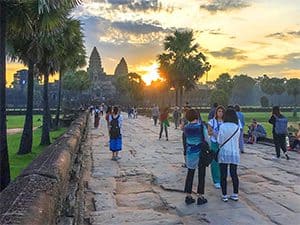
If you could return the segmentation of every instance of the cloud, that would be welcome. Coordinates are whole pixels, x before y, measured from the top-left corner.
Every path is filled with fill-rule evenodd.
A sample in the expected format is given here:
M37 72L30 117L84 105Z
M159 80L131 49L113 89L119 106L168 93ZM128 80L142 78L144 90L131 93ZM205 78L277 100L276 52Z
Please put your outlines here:
M214 57L230 59L230 60L234 59L239 60L244 60L248 58L246 55L244 55L245 52L246 51L231 47L226 47L219 51L211 51L210 54L214 56Z
M147 34L155 32L164 32L168 31L164 29L158 23L152 24L146 23L140 20L138 21L121 21L113 22L112 25L115 28L121 31L137 34Z
M235 69L235 71L246 73L253 75L257 75L256 76L264 74L277 75L287 75L290 77L295 77L299 74L300 68L300 52L296 52L281 56L274 55L270 55L263 59L261 64L246 64L242 66ZM269 64L265 64L273 60L275 59L276 63Z
M299 31L295 31L283 32L278 32L266 35L267 38L273 38L283 40L289 40L297 38L300 38L300 29Z
M156 11L160 11L162 8L162 4L157 1L159 0L108 0L107 2L114 8L118 8L129 9L133 11L149 11L147 10Z
M245 8L250 6L249 2L245 0L212 0L207 4L201 5L200 8L204 9L212 13L215 13L219 11L228 11Z

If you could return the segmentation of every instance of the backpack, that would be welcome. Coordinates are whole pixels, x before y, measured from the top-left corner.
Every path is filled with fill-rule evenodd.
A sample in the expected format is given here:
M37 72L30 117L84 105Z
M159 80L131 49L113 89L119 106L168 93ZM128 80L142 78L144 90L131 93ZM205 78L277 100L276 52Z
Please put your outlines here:
M120 116L119 116L115 118L114 119L112 115L112 120L110 122L110 137L114 139L119 137L121 135L120 131L119 122L118 120Z
M275 117L276 121L275 119L275 133L279 135L286 134L287 134L287 131L288 121L286 117Z
M201 145L200 147L201 151L201 155L200 157L201 161L199 163L207 167L210 165L214 158L214 152L211 151L209 145L205 140L204 133L204 126L202 122L201 125L201 131L202 129L201 136Z

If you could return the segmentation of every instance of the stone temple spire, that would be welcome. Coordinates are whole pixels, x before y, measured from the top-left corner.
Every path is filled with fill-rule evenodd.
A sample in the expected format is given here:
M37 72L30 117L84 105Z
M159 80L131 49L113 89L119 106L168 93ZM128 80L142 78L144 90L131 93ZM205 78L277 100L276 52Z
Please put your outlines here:
M102 66L101 59L100 55L96 47L94 47L91 54L89 61L89 65L88 72L92 82L95 82L99 80L101 76L105 75L104 71Z
M126 75L128 74L128 67L126 62L124 58L123 56L116 68L114 74L115 76Z

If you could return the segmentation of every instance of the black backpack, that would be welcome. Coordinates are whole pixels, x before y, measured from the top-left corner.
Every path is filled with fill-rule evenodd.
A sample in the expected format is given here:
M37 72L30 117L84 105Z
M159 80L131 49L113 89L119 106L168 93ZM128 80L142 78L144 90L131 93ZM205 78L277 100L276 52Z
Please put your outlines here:
M118 120L120 116L119 116L115 118L114 119L112 115L112 120L110 122L110 137L114 139L119 137L121 135L120 131L119 122Z

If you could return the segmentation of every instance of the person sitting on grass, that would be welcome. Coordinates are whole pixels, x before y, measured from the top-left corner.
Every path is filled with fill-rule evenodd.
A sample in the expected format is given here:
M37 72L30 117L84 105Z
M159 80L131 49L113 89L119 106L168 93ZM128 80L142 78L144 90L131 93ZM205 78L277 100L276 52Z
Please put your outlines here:
M248 133L249 135L248 144L252 144L256 143L259 138L265 138L267 134L265 129L262 125L258 123L256 119L253 119L252 122L251 127L250 125Z
M289 150L296 150L298 144L300 148L300 122L298 125L298 130L295 134L295 138L292 144L291 145Z

